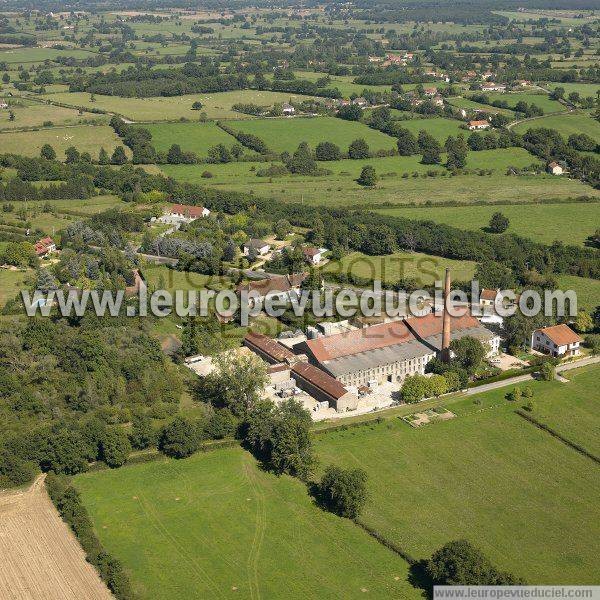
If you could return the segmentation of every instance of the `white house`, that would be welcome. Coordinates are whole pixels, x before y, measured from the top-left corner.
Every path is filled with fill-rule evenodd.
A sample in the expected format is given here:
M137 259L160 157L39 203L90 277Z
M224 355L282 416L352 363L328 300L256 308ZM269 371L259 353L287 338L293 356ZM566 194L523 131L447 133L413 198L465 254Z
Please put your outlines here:
M240 296L243 292L249 295L248 300L250 305L254 305L256 301L263 301L267 298L274 300L289 301L292 294L296 294L300 291L300 287L307 274L291 274L293 275L276 276L272 276L267 279L260 280L238 285L235 292Z
M503 92L506 90L506 86L502 84L492 83L487 83L482 85L482 90L483 92L487 92L494 91Z
M295 114L295 109L291 104L285 103L282 106L282 111L283 115L287 116L291 116Z
M496 304L499 300L499 290L495 289L489 289L483 288L480 293L479 303L484 310L487 308L494 308Z
M486 129L490 127L490 123L486 120L473 120L468 122L468 129L472 131L475 130L481 130Z
M553 326L547 327L535 330L532 335L531 345L532 349L556 357L564 357L575 356L580 353L580 343L584 340L577 334L566 324L560 324Z
M197 206L178 204L173 204L163 216L159 220L166 223L176 224L185 223L189 223L199 218L210 216L210 210L201 206Z
M262 256L267 255L270 249L270 245L266 242L262 240L258 239L252 239L243 244L243 256L249 256L253 252L258 256Z
M367 100L363 97L358 97L353 100L352 101L352 105L355 105L360 107L361 108L366 108L369 104Z
M8 108L8 104L5 102L0 102L0 109L6 109Z
M547 169L548 172L553 175L561 175L565 172L564 171L563 167L559 164L557 162L553 161L548 164Z
M303 254L306 261L310 264L316 265L320 263L322 259L322 252L320 249L313 247L307 247L302 249Z

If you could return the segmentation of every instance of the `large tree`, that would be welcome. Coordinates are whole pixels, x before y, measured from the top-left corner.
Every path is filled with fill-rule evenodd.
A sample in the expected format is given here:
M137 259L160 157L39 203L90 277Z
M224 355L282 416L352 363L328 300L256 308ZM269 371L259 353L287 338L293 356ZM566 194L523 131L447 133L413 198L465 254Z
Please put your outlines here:
M340 516L355 519L360 515L368 498L367 487L367 473L362 469L345 469L333 465L326 468L320 483L319 490L322 502L332 511Z

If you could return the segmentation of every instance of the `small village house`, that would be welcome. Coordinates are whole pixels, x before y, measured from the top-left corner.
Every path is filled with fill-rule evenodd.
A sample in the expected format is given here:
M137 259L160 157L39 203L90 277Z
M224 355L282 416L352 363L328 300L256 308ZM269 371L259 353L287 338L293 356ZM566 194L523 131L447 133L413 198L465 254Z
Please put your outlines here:
M251 239L245 243L242 248L244 256L248 256L253 253L257 256L264 256L268 253L270 249L270 245L266 241L259 239Z
M322 253L320 249L313 247L307 247L302 249L303 254L305 259L309 264L316 265L320 263L322 259Z
M552 174L553 175L561 175L565 172L564 171L563 167L558 163L554 161L553 161L548 164L547 169L548 173Z
M292 294L298 294L302 283L306 277L306 274L294 274L290 275L272 276L266 279L255 281L251 281L245 284L241 284L236 287L236 293L239 295L244 292L252 297L248 300L251 306L256 302L262 302L268 298L274 301L283 301L290 300Z
M492 83L486 83L482 85L482 91L485 92L490 92L494 91L503 92L506 90L506 86L504 84Z
M45 237L40 240L34 244L34 251L38 257L43 258L50 254L55 253L57 249L55 243L51 237Z
M556 357L562 358L579 355L582 338L576 333L566 324L561 324L553 326L547 327L535 330L532 335L531 348L540 352Z
M359 106L359 107L364 109L365 108L369 105L368 101L363 97L358 97L353 100L352 101L352 105Z
M294 107L290 104L285 102L282 106L282 111L283 115L288 116L293 116L296 112Z
M468 122L468 129L472 131L475 130L482 130L487 129L490 127L490 123L486 120L473 120Z
M199 218L208 217L210 214L210 210L204 207L180 204L173 204L170 208L167 214L162 220L166 220L168 222L182 222L189 223Z
M499 300L499 290L495 289L487 289L485 288L481 290L479 301L480 306L485 310L486 309L494 308Z

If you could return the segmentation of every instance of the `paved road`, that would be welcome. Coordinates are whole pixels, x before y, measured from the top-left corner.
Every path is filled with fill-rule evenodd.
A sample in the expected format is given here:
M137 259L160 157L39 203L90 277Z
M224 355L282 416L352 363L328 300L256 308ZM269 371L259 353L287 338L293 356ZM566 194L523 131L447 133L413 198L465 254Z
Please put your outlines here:
M508 379L479 386L478 387L470 388L466 391L466 395L474 395L496 389L528 381L534 379L530 373L525 375L521 375ZM593 364L596 364L600 362L600 356L592 356L568 363L563 364L556 367L557 374L558 373Z

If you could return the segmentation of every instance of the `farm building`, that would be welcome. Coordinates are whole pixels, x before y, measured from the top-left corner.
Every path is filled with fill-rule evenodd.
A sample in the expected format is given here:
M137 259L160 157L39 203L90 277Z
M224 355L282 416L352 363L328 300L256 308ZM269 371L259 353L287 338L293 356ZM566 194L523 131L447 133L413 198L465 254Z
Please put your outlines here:
M197 206L178 204L173 204L168 212L162 220L175 223L178 222L189 223L199 218L210 216L210 210L201 206Z
M492 83L487 83L482 85L482 91L485 92L492 92L494 91L503 92L506 90L506 86L502 84Z
M468 129L472 131L475 130L481 130L486 129L490 127L490 123L486 120L473 120L468 122Z
M295 114L295 109L291 104L285 103L282 106L282 111L283 115L287 116L291 116Z
M580 343L584 340L577 334L566 324L560 324L553 326L547 327L535 330L532 335L531 345L532 349L552 356L561 358L578 355L580 352Z
M306 261L310 264L316 265L320 263L322 259L322 253L320 249L313 247L307 247L302 249L303 254Z

